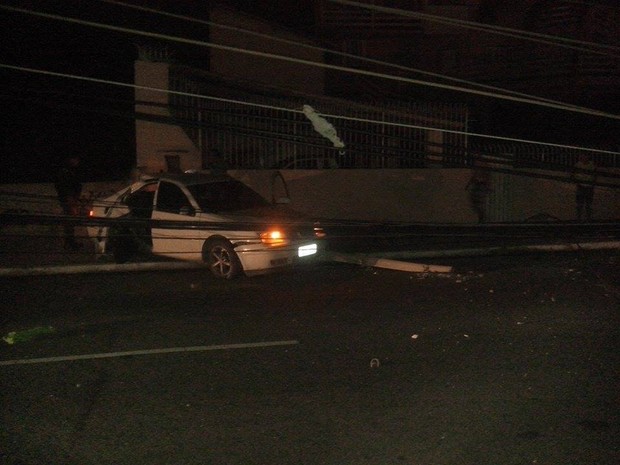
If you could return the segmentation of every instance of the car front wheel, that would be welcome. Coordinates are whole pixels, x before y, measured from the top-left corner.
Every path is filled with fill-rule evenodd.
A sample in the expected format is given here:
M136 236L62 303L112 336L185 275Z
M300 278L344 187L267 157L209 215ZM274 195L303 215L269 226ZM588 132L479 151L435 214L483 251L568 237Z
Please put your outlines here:
M223 239L218 239L205 244L204 257L209 266L210 271L215 277L223 279L232 279L242 273L242 267L238 257L231 243Z

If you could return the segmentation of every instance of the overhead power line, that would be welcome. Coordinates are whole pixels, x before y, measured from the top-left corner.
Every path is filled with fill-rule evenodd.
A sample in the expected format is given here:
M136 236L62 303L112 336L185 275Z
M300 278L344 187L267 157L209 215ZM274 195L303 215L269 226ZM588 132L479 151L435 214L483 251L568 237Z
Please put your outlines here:
M98 84L103 84L121 87L182 96L260 108L303 114L303 110L231 99L194 93L175 91L168 89L145 86L121 82L55 72L16 66L0 63L0 68L9 70L76 80ZM332 114L322 114L321 115L328 118L375 124L380 124L385 126L427 130L445 133L470 136L503 141L525 143L558 148L580 150L594 153L618 155L619 152L576 146L550 143L517 138L499 136L433 127L383 121Z
M586 6L590 6L604 8L609 9L614 8L610 5L608 5L604 3L598 2L587 1L577 0L560 0L561 2L571 4Z
M503 93L507 95L513 95L531 99L560 105L564 105L568 108L579 108L583 110L588 110L586 108L551 99L541 97L497 87L457 78L443 74L431 72L419 69L374 59L358 55L342 52L297 41L282 38L237 27L177 14L152 8L139 6L116 0L97 0L103 3L120 6L138 11L146 12L157 15L222 29L291 45L343 57L355 59L360 61L379 65L404 71L416 73L449 81L468 85L480 88Z
M481 31L545 44L598 54L616 57L620 57L620 47L616 46L591 42L572 39L560 36L539 33L469 21L455 19L443 16L432 15L408 10L393 8L370 4L349 0L326 0L332 3L361 8L384 13L413 18Z
M620 115L608 113L591 109L584 109L558 104L514 96L510 96L496 93L431 82L399 76L342 66L317 62L310 60L251 50L204 41L196 40L116 26L30 10L0 5L0 9L55 20L112 31L125 33L154 39L163 40L184 44L212 48L266 58L280 60L300 64L390 80L460 92L540 106L613 119L620 120Z

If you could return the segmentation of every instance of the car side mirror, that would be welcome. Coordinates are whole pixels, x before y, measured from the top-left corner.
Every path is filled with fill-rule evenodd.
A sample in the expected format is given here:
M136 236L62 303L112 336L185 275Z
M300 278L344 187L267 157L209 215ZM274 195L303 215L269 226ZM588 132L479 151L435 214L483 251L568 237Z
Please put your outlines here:
M179 214L186 216L195 216L195 210L193 207L189 206L184 206L180 209Z

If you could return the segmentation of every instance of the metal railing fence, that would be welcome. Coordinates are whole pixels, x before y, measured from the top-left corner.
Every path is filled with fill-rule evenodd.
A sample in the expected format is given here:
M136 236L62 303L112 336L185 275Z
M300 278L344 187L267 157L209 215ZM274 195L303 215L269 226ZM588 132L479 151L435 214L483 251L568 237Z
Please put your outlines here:
M285 96L281 91L267 90L261 93L228 87L224 91L210 80L193 76L185 69L178 72L171 70L171 89L177 91L171 95L171 112L174 119L182 121L188 136L203 151L203 158L207 157L208 151L215 148L224 156L231 167L244 168L302 167L307 168L406 168L427 166L429 154L435 161L441 157L451 164L467 165L463 156L467 141L466 133L468 117L466 107L458 104L434 104L389 100L358 102L319 96L305 96L295 92ZM314 130L312 124L302 112L303 105L310 105L334 126L339 137L347 146L339 150ZM199 98L196 94L204 95L210 98ZM194 96L181 95L185 92Z

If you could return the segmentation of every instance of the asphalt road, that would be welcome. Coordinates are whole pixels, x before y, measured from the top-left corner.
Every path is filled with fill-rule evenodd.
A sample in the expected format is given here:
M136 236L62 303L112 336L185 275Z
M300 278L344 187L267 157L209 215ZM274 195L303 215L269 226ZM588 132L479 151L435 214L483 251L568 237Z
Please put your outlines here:
M55 332L12 345L0 342L2 413L0 463L13 465L168 464L422 464L617 464L620 457L619 358L620 254L598 253L451 260L456 272L444 275L417 274L340 264L320 264L285 273L232 281L217 281L199 270L20 277L0 279L1 334L50 324Z

